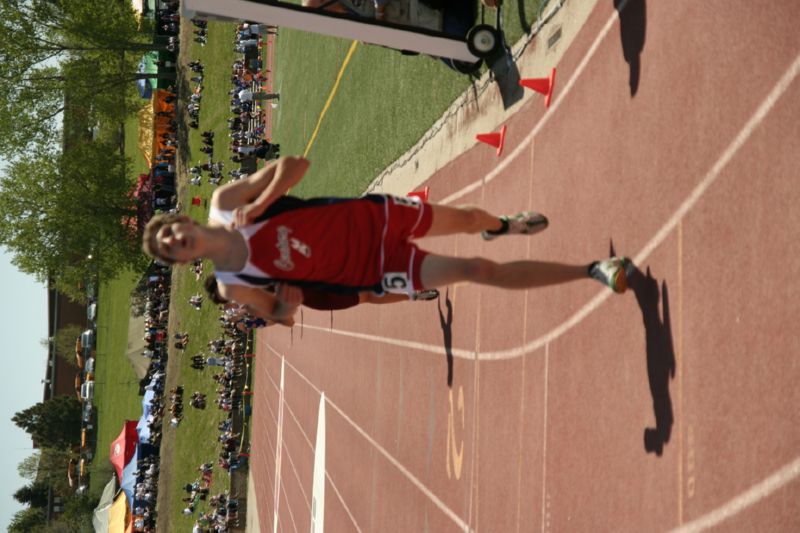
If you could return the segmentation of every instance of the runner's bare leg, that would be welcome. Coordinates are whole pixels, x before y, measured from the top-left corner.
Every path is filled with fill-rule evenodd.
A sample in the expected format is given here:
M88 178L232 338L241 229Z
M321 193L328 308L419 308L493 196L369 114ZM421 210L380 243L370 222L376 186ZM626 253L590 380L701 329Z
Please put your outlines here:
M436 204L427 204L432 210L432 224L425 236L439 236L463 233L468 234L475 234L484 231L497 231L503 226L499 217L491 214L481 208L473 206L447 206Z
M561 263L527 260L499 263L483 258L458 258L428 254L422 262L420 275L423 287L427 289L440 287L463 281L509 289L520 289L549 286L588 278L588 265L570 265Z

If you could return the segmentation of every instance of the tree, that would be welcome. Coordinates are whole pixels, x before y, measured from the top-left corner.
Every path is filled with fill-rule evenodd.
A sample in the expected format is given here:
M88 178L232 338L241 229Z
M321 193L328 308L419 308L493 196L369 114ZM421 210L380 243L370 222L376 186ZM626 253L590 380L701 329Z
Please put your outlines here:
M55 337L43 340L43 345L49 349L52 343L57 356L61 358L71 366L77 368L78 364L75 352L76 339L79 337L83 330L82 326L75 324L69 324L57 330Z
M35 481L22 487L15 492L13 496L15 500L22 504L26 504L30 507L42 508L47 506L48 500L48 484L41 482Z
M130 2L110 0L55 1L51 0L3 0L0 4L0 90L5 97L0 109L0 153L8 159L26 152L35 145L56 142L60 127L54 118L63 112L69 100L66 96L68 89L73 92L73 101L84 101L88 104L105 92L134 98L133 81L137 78L136 63L144 50L163 49L164 45L145 42L146 34L139 31Z
M69 482L67 472L70 460L76 459L75 454L68 450L61 450L50 448L41 448L19 463L17 469L21 478L34 482L41 483L51 486L58 494L65 494L70 492Z
M47 519L46 512L40 508L29 507L18 511L13 517L8 527L8 533L27 533L37 526L45 524Z
M94 528L92 524L93 513L99 502L99 498L89 496L88 494L72 495L66 499L63 514L52 526L54 526L47 530L51 533L61 532L68 533L94 533Z
M60 450L64 450L80 440L81 404L74 396L57 396L18 412L12 417L12 421L19 427L29 433L38 446Z
M41 456L41 450L35 450L31 455L21 461L18 465L18 472L21 478L33 481L36 480L38 468Z
M5 178L0 178L0 243L14 253L13 263L22 271L34 275L40 282L53 278L57 288L77 301L85 299L79 288L88 277L112 278L124 267L139 268L146 264L139 248L138 236L128 223L136 214L135 203L130 193L132 187L125 174L126 160L111 140L83 140L76 141L61 156L44 148L29 157L17 160L10 164Z

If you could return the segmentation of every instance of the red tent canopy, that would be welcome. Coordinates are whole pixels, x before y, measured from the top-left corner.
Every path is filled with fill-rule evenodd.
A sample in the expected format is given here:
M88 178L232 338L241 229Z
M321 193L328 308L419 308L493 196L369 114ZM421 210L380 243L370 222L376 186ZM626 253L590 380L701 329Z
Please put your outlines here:
M123 224L133 231L141 232L146 224L153 215L153 195L152 172L149 174L140 174L135 187L129 191L129 196L136 201L136 215L123 219Z
M135 451L138 440L138 436L136 428L138 421L125 421L123 428L117 439L112 442L111 447L110 461L115 468L119 480L123 479L122 478L124 466L128 464Z

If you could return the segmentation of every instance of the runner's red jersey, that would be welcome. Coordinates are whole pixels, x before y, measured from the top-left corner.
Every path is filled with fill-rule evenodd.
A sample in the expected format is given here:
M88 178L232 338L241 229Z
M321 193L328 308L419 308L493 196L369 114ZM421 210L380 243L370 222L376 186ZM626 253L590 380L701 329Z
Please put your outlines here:
M248 266L255 267L267 277L287 281L322 282L328 285L351 287L366 287L381 283L383 258L382 245L386 222L386 204L384 196L368 196L354 199L335 199L329 198L305 200L289 197L278 200L259 218L263 223L255 222L246 236L250 252Z
M304 200L289 196L279 198L251 224L237 229L247 241L249 255L245 266L239 271L216 271L218 281L225 285L234 284L262 287L279 282L287 282L303 287L338 292L358 292L363 291L409 293L422 288L421 265L427 254L410 241L427 233L432 224L432 211L428 205L415 199L386 195L373 195L356 198L320 198ZM232 224L233 212L211 208L209 219L220 224Z

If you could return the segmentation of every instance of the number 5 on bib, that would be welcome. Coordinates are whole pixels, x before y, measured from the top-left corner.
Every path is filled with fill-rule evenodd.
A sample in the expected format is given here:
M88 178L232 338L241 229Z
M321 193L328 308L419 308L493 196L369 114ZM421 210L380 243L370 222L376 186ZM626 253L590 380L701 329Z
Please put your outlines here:
M385 292L401 294L407 294L410 283L406 272L389 272L384 274L382 282L382 286Z

